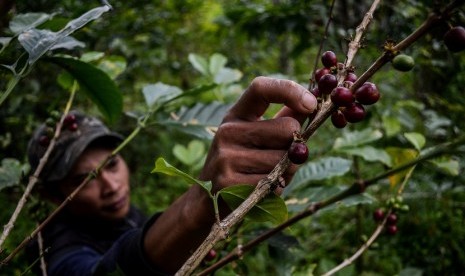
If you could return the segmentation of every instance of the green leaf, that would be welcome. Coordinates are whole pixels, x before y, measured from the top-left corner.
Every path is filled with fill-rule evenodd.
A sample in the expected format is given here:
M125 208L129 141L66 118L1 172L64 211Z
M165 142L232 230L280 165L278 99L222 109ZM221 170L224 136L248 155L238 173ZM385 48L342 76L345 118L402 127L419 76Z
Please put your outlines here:
M382 138L383 134L379 130L375 130L368 128L361 131L357 131L349 132L344 133L343 136L336 139L332 149L338 150L346 148L351 148L359 146L364 145Z
M365 146L363 147L351 148L347 148L339 150L338 151L338 152L342 152L350 155L359 156L366 160L371 162L378 161L388 166L391 166L391 159L388 153L384 150L375 148L371 146Z
M188 59L189 61L195 69L201 73L202 75L207 76L209 75L209 68L207 60L203 57L200 56L196 54L191 53L188 55Z
M215 53L211 55L209 61L209 71L212 76L214 76L220 72L225 66L227 62L227 58L224 56L218 53Z
M289 186L285 189L285 193L292 189L292 190L300 188L310 182L315 181L327 179L338 176L341 176L349 172L352 165L352 161L350 160L337 157L327 157L317 160L308 162L301 166L294 176Z
M270 221L277 224L284 222L287 218L288 214L287 212L287 208L282 198L273 193L271 193L264 198L248 212L246 217L258 222ZM253 192L255 186L249 185L235 185L223 189L219 191L219 195L223 198L230 208L234 210Z
M395 135L401 131L401 124L398 118L394 117L384 116L382 118L384 130L385 130L387 136L390 137L394 136Z
M111 123L115 122L121 114L123 106L121 93L114 82L110 78L110 77L101 70L92 65L75 59L59 57L54 57L47 60L49 60L65 69L77 80L88 96L97 106L102 113Z
M153 173L162 173L167 175L180 177L189 184L197 183L198 184L204 188L208 193L211 193L212 183L209 181L203 181L199 180L180 170L176 168L170 164L163 158L162 159L161 157L156 160L154 169L150 172Z
M419 151L423 148L426 142L426 140L424 136L422 134L414 132L409 132L411 133L404 133L404 135L409 142Z
M458 161L452 158L448 157L440 157L429 161L433 164L439 169L443 172L452 176L458 176L460 171L460 165Z
M241 79L243 74L242 73L242 72L236 69L226 68L222 68L219 72L214 75L214 82L220 84L227 84L232 83Z
M54 16L53 14L39 13L26 13L24 14L19 14L14 17L9 23L9 27L11 31L15 34L17 34L21 33L26 30L35 28L36 27L47 21L53 17Z
M81 61L89 63L95 61L102 59L105 55L106 54L102 52L92 51L91 52L87 52L82 54L80 58Z
M109 75L111 79L115 79L121 74L125 71L127 64L126 60L124 57L120 56L106 56L108 57L104 57L98 64L98 67Z
M181 89L175 86L168 85L160 82L144 86L142 91L146 102L150 109L156 106L160 106L165 104L165 103L178 96L182 93Z
M10 158L6 158L2 160L2 165L0 168L0 190L5 189L3 188L14 186L18 184L19 184L23 170L25 170L25 168L18 160Z
M188 107L184 107L176 114L175 119L171 118L169 120L161 122L164 125L194 136L200 139L212 139L216 130L222 119L231 105L217 102L213 102L206 105L202 103L198 103L194 106L189 108Z
M197 163L202 159L205 154L205 147L204 143L198 140L191 140L186 148L184 145L176 144L173 148L173 153L180 161L186 165L191 166L195 165L195 163Z

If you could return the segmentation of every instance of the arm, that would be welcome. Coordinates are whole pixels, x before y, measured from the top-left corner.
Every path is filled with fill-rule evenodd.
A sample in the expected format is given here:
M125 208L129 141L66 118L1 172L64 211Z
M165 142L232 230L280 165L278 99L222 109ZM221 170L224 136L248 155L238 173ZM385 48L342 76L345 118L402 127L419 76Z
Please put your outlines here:
M304 88L292 81L258 77L251 84L238 101L227 113L216 134L200 177L204 180L211 180L213 184L213 192L238 183L256 184L270 172L286 152L293 138L293 131L300 131L300 124L311 113L315 110L317 102L313 95ZM213 206L209 197L198 185L194 185L168 208L148 230L144 240L145 251L149 260L159 267L171 273L177 271L195 249L203 240L207 236L214 221L214 215ZM280 103L285 105L273 119L263 121L261 117L271 103ZM284 176L287 184L291 179L297 168L292 164Z

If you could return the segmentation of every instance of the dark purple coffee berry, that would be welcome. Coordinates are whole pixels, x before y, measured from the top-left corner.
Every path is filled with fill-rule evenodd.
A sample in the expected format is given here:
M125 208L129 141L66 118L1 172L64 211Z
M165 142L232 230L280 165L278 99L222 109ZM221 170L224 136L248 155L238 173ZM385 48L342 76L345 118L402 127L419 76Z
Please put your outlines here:
M40 136L39 140L39 144L44 147L47 147L48 146L50 142L50 138L48 136L44 135L43 135L41 136Z
M321 97L322 95L318 87L314 87L311 91L312 94L317 98Z
M331 70L327 68L320 68L315 71L315 81L318 82L321 78L322 77L327 74L330 74L331 72Z
M337 128L343 128L347 125L347 121L344 115L340 110L335 110L331 115L331 121L334 127L335 126Z
M388 215L387 220L388 221L386 221L388 225L395 225L397 223L398 219L397 215L393 213L392 213Z
M331 92L337 85L337 79L335 75L331 74L325 74L318 82L318 87L320 91L323 95L331 93Z
M379 222L381 222L384 218L385 215L383 210L381 209L376 209L373 213L373 217L374 221Z
M68 126L76 122L76 118L74 114L68 114L64 119L63 124L64 126Z
M375 103L379 100L380 96L380 93L375 84L374 84L370 82L365 82L363 85L358 88L355 92L355 99L360 103L366 105L370 105Z
M388 225L386 228L387 233L390 235L395 235L398 231L398 229L396 225Z
M211 249L204 258L204 261L208 262L214 260L216 258L217 254L216 250L212 249Z
M343 109L343 113L347 121L351 123L356 123L362 121L365 117L366 114L365 109L362 104L358 103L359 102L354 102L349 106Z
M76 131L78 128L78 124L76 123L72 123L68 126L68 130L72 131Z
M308 158L309 153L308 148L306 144L302 142L294 141L288 150L288 157L291 162L295 164L301 164L305 162Z
M344 80L347 81L349 81L353 83L357 80L357 75L352 72L348 72Z
M461 52L459 51L465 50L465 29L461 26L456 26L447 31L443 38L444 42L448 49L452 52Z
M337 65L337 57L335 53L331 51L327 51L322 54L321 59L322 63L325 68L330 68Z
M336 87L336 88L332 90L330 97L332 102L337 106L342 106L346 107L351 105L354 101L355 99L352 93L348 88L344 87Z

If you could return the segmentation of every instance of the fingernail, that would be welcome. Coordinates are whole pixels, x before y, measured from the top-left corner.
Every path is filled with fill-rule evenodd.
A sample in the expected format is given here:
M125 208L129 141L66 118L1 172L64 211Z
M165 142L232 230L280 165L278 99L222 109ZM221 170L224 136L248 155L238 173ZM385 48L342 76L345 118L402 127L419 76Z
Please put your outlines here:
M303 98L303 103L302 103L305 108L312 112L316 109L317 103L317 102L315 98L311 93L307 91L307 92L304 93Z

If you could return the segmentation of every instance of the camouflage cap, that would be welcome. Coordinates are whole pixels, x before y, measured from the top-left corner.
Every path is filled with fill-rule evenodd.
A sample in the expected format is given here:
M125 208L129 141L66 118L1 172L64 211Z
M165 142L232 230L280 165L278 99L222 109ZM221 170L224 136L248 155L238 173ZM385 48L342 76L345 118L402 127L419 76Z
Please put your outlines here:
M69 172L78 158L89 145L92 142L98 139L108 139L109 145L117 145L124 139L120 134L110 131L101 121L94 117L87 116L77 111L71 111L65 119L61 132L48 159L46 164L41 172L39 177L41 181L45 183L58 181L64 178ZM36 130L28 145L28 153L29 163L31 167L31 173L34 173L40 161L47 149L50 137L47 124L44 123Z

